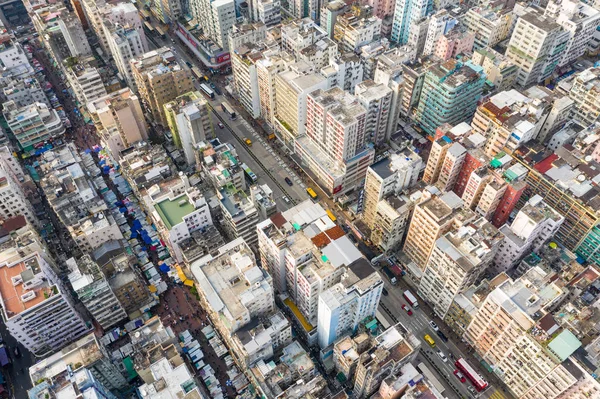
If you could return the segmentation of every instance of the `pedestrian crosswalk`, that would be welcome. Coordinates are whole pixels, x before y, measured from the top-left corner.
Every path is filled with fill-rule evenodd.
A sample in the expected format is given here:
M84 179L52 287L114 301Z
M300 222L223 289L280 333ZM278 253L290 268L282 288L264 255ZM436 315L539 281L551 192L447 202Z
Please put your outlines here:
M489 397L488 395L488 399L507 399L506 397L500 390L496 389Z

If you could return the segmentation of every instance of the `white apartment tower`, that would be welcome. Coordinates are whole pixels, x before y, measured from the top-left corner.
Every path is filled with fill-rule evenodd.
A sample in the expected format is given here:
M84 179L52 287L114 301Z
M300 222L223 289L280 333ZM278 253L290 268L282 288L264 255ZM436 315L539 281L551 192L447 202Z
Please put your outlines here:
M335 87L326 91L318 90L308 96L307 107L306 136L299 138L296 142L296 152L301 157L302 161L317 177L321 185L330 196L338 196L362 186L368 167L371 163L374 156L373 146L369 143L365 132L367 113L366 109L357 101L355 97L339 88Z
M535 195L520 210L510 226L506 224L499 229L507 237L496 254L494 261L494 272L499 273L508 271L519 263L523 257L532 252L538 252L545 243L554 236L564 221L564 217L551 207L544 202L541 196Z
M367 111L367 116L365 128L365 132L367 140L378 145L383 143L389 140L387 128L390 116L390 107L392 100L392 90L385 85L376 83L371 80L366 80L355 86L355 95L357 99Z
M383 280L366 259L361 258L348 266L348 270L341 282L319 295L317 335L320 348L326 348L345 333L354 332L360 323L367 317L375 315L380 301L383 288Z
M236 22L236 9L234 0L194 0L191 4L192 14L203 28L204 34L225 50L229 50L228 34Z
M554 20L571 34L569 40L560 60L558 66L561 67L569 64L573 62L578 58L584 55L593 36L597 28L600 24L600 10L582 2L577 0L562 0L558 1L552 0L548 2L544 15Z
M122 79L126 81L128 86L135 90L136 84L131 68L130 60L136 57L143 55L147 50L144 46L143 38L135 28L122 26L106 20L103 25L107 42L118 70L122 77Z

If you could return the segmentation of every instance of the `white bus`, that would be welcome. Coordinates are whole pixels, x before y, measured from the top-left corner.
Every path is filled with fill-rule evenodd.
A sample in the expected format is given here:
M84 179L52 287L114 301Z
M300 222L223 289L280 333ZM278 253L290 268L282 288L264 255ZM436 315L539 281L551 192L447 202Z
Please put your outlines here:
M200 84L200 86L201 90L210 98L213 99L215 98L215 94L213 90L206 84L202 83L204 84Z

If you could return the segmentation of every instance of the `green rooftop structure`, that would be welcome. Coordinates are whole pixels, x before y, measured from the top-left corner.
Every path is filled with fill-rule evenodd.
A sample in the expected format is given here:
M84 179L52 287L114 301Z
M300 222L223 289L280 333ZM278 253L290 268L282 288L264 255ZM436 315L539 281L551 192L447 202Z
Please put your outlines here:
M172 200L170 199L166 199L154 205L167 229L171 230L172 227L182 222L184 217L195 211L194 207L189 201L185 195L182 195Z
M575 352L582 344L577 338L571 331L565 329L549 343L548 348L554 354L559 358L561 362L565 360Z

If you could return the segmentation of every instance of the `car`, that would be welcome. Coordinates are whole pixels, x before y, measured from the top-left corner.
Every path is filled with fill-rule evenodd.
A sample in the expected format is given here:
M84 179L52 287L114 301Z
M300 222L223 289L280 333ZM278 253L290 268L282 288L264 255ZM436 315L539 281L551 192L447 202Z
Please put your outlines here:
M388 292L386 288L383 288L382 290L382 294L385 296L389 295L388 294Z
M187 61L185 61L185 64L190 68L194 67L193 66L191 62Z
M448 339L442 331L438 329L436 332L436 334L443 340L441 341L448 342Z
M453 373L462 383L465 383L466 381L466 379L464 375L457 369L455 369Z
M220 123L218 123L219 128L223 129L224 127L223 123L218 122Z
M293 184L292 180L288 177L285 177L284 181L285 179L285 182L289 185L287 186L292 186Z
M442 361L446 363L447 361L448 363L448 359L444 353L440 350L438 350L437 353L439 357L440 357Z
M241 140L243 140L247 146L251 147L252 145L252 141L249 139L245 137Z
M283 196L282 199L283 199L285 203L290 203L290 199L286 196Z
M431 327L435 332L439 331L439 327L437 325L434 321L429 321L430 328Z
M412 311L406 304L402 304L401 308L406 311L406 312L410 317L413 313Z
M214 89L216 86L214 83L210 82L209 84L212 89Z
M477 397L478 393L474 387L469 385L468 387L467 385L467 390L475 397Z

